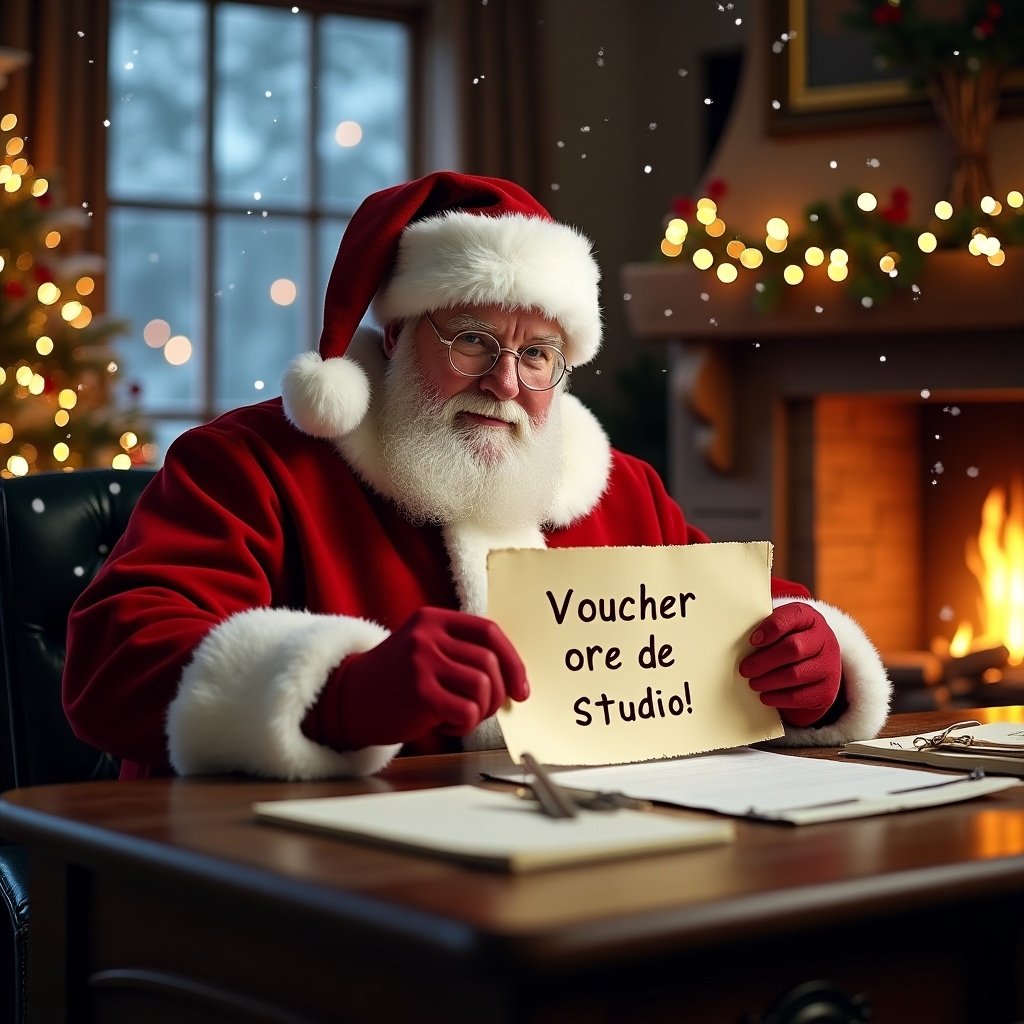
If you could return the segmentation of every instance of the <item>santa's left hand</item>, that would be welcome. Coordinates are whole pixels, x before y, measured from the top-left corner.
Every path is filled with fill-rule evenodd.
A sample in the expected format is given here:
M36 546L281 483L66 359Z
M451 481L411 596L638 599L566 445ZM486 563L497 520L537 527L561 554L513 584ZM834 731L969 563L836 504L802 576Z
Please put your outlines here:
M766 706L776 707L785 723L796 727L809 726L821 719L833 705L839 693L842 673L840 648L836 636L822 615L809 604L794 602L779 606L751 633L750 643L757 650L740 661L739 671Z

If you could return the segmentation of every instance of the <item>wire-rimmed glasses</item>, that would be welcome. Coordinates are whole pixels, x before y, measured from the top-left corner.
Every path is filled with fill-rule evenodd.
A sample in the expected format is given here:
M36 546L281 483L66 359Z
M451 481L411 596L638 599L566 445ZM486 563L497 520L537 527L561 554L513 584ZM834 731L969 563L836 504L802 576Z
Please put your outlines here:
M504 353L511 354L516 363L517 376L521 384L529 390L544 391L555 387L566 373L571 371L560 348L550 344L532 344L519 351L503 347L493 335L477 330L462 330L450 340L444 338L430 316L423 314L439 341L447 347L451 366L460 374L469 377L481 377L490 372Z

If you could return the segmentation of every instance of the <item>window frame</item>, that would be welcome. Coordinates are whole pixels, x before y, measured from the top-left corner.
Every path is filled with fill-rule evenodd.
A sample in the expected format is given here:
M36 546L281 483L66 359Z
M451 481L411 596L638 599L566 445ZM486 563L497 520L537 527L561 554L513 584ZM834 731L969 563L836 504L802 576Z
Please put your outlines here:
M451 10L442 0L304 0L300 11L314 18L313 35L316 39L316 20L325 16L342 15L403 22L410 31L408 102L409 162L411 176L417 176L431 166L457 166L457 143L461 133L450 123L459 121L454 63L446 58L450 54ZM200 277L212 285L217 264L218 217L245 213L246 206L215 198L214 88L207 88L205 100L204 194L200 202L115 198L107 192L106 145L101 146L102 184L101 201L94 204L93 220L99 251L108 252L108 219L113 209L186 211L197 214L203 229ZM323 294L319 292L320 230L322 223L348 217L355 209L323 208L315 201L318 171L312 118L310 129L305 132L306 158L310 175L310 201L291 207L260 203L262 209L306 224L306 258L314 288L307 289L303 316L310 327L308 347L315 348L322 321ZM210 418L244 402L216 399L218 351L232 340L218 337L215 289L211 285L200 295L200 317L206 334L199 377L201 393L191 410L140 403L142 414L153 423L189 425ZM239 4L285 10L295 6L291 0L202 0L207 38L214 39L217 9ZM318 72L318 48L314 46L310 61L308 87L314 102ZM205 71L208 83L216 82L215 46L207 46ZM108 59L103 60L103 119L110 108L106 85L109 80ZM105 59L110 29L110 0L102 0L106 11ZM264 398L279 394L279 380L268 381ZM454 111L446 130L431 130L446 119L437 112ZM126 368L125 379L131 379L131 356L122 350ZM143 324L132 324L132 336L139 337ZM105 287L98 299L105 309L108 299Z

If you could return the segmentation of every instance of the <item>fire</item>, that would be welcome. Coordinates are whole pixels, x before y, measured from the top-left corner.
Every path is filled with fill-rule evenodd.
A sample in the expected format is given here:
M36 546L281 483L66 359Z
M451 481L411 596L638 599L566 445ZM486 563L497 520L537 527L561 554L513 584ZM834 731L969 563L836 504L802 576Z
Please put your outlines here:
M966 563L980 585L979 618L982 631L975 637L972 623L961 622L950 644L950 654L961 656L971 650L1002 645L1009 651L1009 663L1013 665L1024 663L1024 481L1016 477L1012 483L1009 506L1006 492L997 486L990 491L982 507L980 528L977 537L967 541Z

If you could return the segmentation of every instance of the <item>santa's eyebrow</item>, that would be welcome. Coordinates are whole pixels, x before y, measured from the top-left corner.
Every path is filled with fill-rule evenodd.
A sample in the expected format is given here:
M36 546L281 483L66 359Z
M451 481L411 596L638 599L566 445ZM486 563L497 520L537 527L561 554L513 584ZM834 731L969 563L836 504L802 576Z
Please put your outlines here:
M447 323L449 330L480 330L492 334L497 334L497 327L467 314L456 314Z
M496 336L500 330L496 326L475 318L468 314L457 314L447 321L447 331L458 332L469 330L477 330ZM559 335L539 335L530 340L530 344L548 344L553 346L560 347L565 343Z

